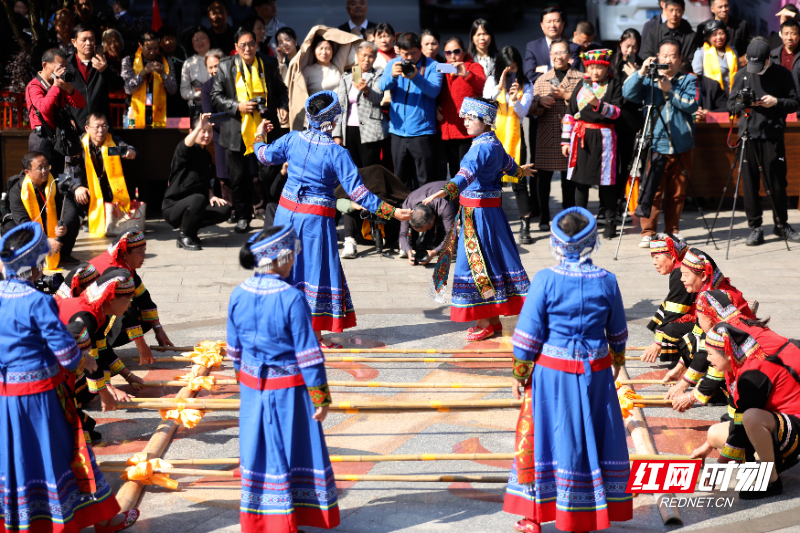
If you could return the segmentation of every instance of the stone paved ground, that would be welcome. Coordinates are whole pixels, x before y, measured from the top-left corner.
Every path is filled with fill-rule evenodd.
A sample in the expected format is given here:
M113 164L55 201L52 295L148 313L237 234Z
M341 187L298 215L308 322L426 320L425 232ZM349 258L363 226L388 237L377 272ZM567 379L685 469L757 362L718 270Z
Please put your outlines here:
M140 273L158 305L166 330L176 345L190 345L202 340L224 340L226 308L230 291L248 275L238 265L238 250L246 237L233 234L229 225L204 231L205 250L193 254L175 248L173 231L162 221L148 221L148 260ZM367 256L343 262L358 316L358 327L333 337L349 347L464 348L464 325L449 322L449 309L425 297L432 268L410 267L405 261ZM502 513L503 484L340 483L341 532L481 532L510 531L516 517ZM331 454L511 452L517 413L513 410L473 412L352 415L330 414L324 425ZM761 301L760 316L771 316L773 328L785 336L799 336L794 321L800 309L800 246L789 252L773 238L759 248L745 248L746 223L738 216L729 260L706 243L696 209L685 213L682 234L690 243L708 251L747 298ZM140 505L143 516L131 532L172 532L238 531L238 484L233 480L179 476L180 491L147 488ZM647 252L638 248L637 233L629 232L623 239L618 262L613 260L614 243L605 242L595 257L595 263L617 274L626 307L632 345L646 345L651 339L644 325L666 292L666 278L656 275ZM734 531L797 531L800 520L800 489L797 468L784 474L785 495L757 504L735 500L733 508L681 510L685 530ZM330 380L435 381L488 381L508 378L509 364L330 364ZM179 430L165 458L238 457L238 419L230 413L208 414L195 430ZM678 416L668 409L645 409L659 452L688 453L704 439L704 430L721 416L722 408L701 408ZM95 449L100 459L123 459L142 449L160 420L156 412L95 412L106 442ZM337 473L504 473L510 466L508 461L460 462L336 463ZM486 399L511 397L510 391L485 392L382 389L334 389L334 400ZM611 528L620 531L659 531L677 529L663 526L652 496L636 497L634 520ZM546 234L536 233L536 242L520 250L529 276L553 264ZM130 362L131 368L146 380L166 380L186 371L188 364L167 362L142 367ZM84 260L103 250L106 243L82 238L75 254ZM658 377L666 370L637 363L628 365L632 376ZM506 318L503 337L482 343L487 347L506 347L516 319ZM174 396L176 388L139 391L138 397ZM238 398L237 387L224 387L205 397ZM510 219L516 220L513 198L507 192L504 201ZM792 209L789 220L800 228L800 213ZM232 377L232 369L226 368L213 375ZM136 350L122 349L119 354L131 359ZM724 231L715 233L722 248ZM117 474L108 474L117 487ZM556 531L551 523L544 531Z

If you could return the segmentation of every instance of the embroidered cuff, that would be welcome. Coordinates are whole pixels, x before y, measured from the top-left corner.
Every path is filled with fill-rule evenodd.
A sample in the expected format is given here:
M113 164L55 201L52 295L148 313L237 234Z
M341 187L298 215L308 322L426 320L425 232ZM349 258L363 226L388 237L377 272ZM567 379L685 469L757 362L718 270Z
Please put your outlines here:
M723 456L734 461L739 462L744 462L745 458L745 450L742 448L733 447L726 443L720 453Z
M254 138L254 144L261 143L267 143L263 134L256 134Z
M142 283L135 289L133 298L137 298L143 295L147 290L143 283Z
M112 377L117 375L118 374L126 368L123 362L117 358L110 366L110 374Z
M104 338L99 340L95 343L95 346L98 351L102 351L107 349L108 348L107 344L107 340L108 339Z
M144 333L143 332L142 327L137 325L137 326L130 328L126 330L129 340L133 341L138 338L143 337Z
M87 329L83 327L77 339L75 339L78 347L81 350L88 350L91 346L91 338ZM61 359L57 353L56 355Z
M87 377L86 381L90 392L96 394L105 389L107 384L104 376L98 379L94 379Z
M725 376L724 372L721 372L714 367L710 365L708 371L706 375L707 379L713 380L714 381L721 382L725 380Z
M514 357L512 375L515 379L523 381L529 378L533 370L534 362L521 360Z
M158 309L148 309L146 310L140 310L140 316L142 321L150 322L159 320Z
M625 353L626 353L624 349L618 352L609 347L609 355L611 356L613 364L617 366L625 366L626 361L625 357Z
M396 208L385 202L381 202L379 207L375 214L387 220L391 220L396 209Z
M308 390L313 403L315 407L320 407L330 405L332 401L329 388L330 387L326 384L319 386L311 386L307 387Z
M568 146L571 142L572 133L575 125L575 120L573 116L568 114L565 114L562 120L562 126L561 143L562 145L567 144Z
M601 101L600 104L601 109L600 113L605 117L613 120L619 117L620 113L620 108L616 106Z
M689 383L690 385L695 386L705 374L698 372L692 368L688 368L684 374L682 379Z
M460 193L458 185L451 181L444 186L443 189L446 192L448 200L452 201L459 197Z
M694 396L697 401L703 405L707 405L712 396L708 396L700 392L699 388L695 388L693 391Z

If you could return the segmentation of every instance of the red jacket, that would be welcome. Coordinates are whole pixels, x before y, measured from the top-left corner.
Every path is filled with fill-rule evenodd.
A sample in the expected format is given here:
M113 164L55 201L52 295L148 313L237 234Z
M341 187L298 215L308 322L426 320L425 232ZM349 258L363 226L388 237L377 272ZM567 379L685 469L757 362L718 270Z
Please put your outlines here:
M459 118L459 110L465 97L482 96L486 78L484 71L481 65L472 61L471 57L467 56L464 66L470 74L466 79L460 76L445 74L438 100L444 120L440 123L441 129L441 136L443 140L470 138L464 126L463 119Z
M45 89L36 76L26 87L26 101L29 105L29 117L31 130L42 124L34 110L34 106L41 113L47 123L51 128L55 128L55 118L58 111L68 105L77 109L81 109L85 107L85 100L82 94L78 91L74 90L72 96L56 86L51 86L49 90Z

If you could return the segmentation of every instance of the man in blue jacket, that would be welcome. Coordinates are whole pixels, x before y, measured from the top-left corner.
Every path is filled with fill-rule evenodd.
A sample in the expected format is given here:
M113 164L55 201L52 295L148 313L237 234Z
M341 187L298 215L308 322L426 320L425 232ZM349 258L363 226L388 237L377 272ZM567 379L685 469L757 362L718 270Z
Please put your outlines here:
M436 71L437 62L422 55L420 39L417 34L409 32L401 35L397 42L400 52L399 56L388 63L380 80L380 90L391 92L391 105L389 113L389 132L391 136L392 157L395 173L411 191L428 182L442 180L444 176L437 176L437 164L433 153L434 141L437 133L436 122L436 99L442 86L442 74Z
M639 203L635 213L640 218L642 241L639 246L647 249L657 229L659 213L664 210L664 232L679 236L679 225L686 194L688 175L691 171L695 129L692 114L699 108L699 94L696 75L690 73L682 74L679 69L682 60L681 43L670 38L660 43L658 58L650 57L645 60L641 69L629 76L623 86L623 97L633 102L651 104L651 86L655 82L654 103L663 120L654 115L653 142L650 169L641 184ZM659 71L656 79L646 76L648 68L657 58L657 63L669 65L668 69ZM663 124L666 124L672 138L671 142Z

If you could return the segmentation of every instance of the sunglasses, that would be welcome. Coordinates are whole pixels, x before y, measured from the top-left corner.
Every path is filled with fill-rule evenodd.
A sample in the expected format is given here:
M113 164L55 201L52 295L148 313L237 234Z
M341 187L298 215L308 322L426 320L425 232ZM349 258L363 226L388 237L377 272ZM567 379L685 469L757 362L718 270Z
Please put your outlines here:
M450 51L444 51L444 54L447 56L454 55L458 55L462 53L463 51L462 49L458 48Z

